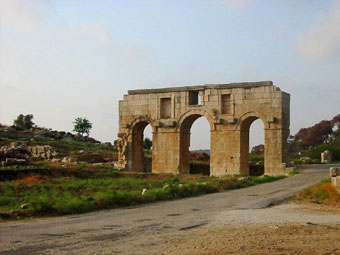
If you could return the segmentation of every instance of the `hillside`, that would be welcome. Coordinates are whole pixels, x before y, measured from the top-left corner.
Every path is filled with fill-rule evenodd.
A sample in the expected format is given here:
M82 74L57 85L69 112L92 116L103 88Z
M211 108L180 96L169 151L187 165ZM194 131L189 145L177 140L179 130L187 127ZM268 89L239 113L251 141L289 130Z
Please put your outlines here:
M64 163L84 162L89 163L111 163L117 159L117 155L115 147L110 143L103 144L96 140L90 137L84 137L61 131L57 131L41 128L35 128L20 131L12 127L1 126L0 131L0 161L2 166L34 164L42 160L53 163L59 162Z

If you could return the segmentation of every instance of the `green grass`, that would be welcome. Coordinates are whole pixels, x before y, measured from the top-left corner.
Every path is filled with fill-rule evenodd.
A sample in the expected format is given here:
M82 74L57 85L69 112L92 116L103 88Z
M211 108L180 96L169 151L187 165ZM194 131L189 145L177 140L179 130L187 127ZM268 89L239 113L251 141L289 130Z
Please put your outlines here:
M300 171L296 169L294 169L288 173L290 177L291 176L292 176L300 173Z
M10 181L5 181L0 183L0 213L7 213L11 210L19 210L22 204L28 204L28 208L22 211L23 216L61 215L87 212L107 208L115 208L172 199L195 196L227 190L241 188L277 180L285 177L282 176L270 177L269 176L259 177L255 177L250 180L244 180L240 181L234 176L227 176L223 178L219 178L202 176L178 176L149 174L127 173L118 172L109 167L100 166L97 171L91 171L90 173L76 174L65 176L47 176L35 174L25 176L19 179ZM149 191L142 197L141 192L145 188ZM167 188L163 187L168 184Z

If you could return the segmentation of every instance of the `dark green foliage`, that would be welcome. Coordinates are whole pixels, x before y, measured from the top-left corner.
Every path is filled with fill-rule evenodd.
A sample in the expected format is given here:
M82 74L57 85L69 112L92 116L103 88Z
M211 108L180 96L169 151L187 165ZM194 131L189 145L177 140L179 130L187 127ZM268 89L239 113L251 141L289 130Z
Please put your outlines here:
M301 128L295 135L293 140L291 135L288 140L288 147L290 154L290 159L296 159L304 156L308 156L314 159L314 163L321 158L321 152L327 149L332 152L333 160L338 161L340 160L339 150L340 144L339 134L340 120L340 113L331 120L324 120L310 127L306 128Z
M143 142L143 145L144 149L149 150L150 150L152 146L152 142L149 138L145 138Z
M28 129L32 128L34 125L33 120L32 122L33 116L32 114L28 114L26 115L20 114L14 122L14 126L17 128L25 130Z
M264 162L264 155L262 154L258 154L250 153L249 156L249 161L253 163L260 162L258 161Z
M313 148L309 151L309 157L311 157L313 159L321 160L321 153L325 151L325 150L329 150L331 152L332 156L332 161L340 161L340 147L328 144L323 144L325 145L320 145Z
M73 123L74 125L74 130L72 130L80 135L86 134L88 136L92 128L92 124L89 120L85 118L77 117Z

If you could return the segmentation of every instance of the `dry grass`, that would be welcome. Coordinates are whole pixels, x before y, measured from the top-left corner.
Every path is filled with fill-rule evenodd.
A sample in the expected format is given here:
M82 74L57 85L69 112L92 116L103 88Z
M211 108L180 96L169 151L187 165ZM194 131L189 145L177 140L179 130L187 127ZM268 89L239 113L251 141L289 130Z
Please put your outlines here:
M41 184L48 182L52 181L50 180L52 179L47 176L35 175L30 175L22 177L22 178L15 181L16 184L22 184L26 186L26 187L30 187L34 185Z
M321 202L325 204L340 206L340 192L334 187L330 181L330 179L327 179L322 181L318 184L310 187L302 191L297 195L297 199L302 201L304 200L316 202L316 201Z

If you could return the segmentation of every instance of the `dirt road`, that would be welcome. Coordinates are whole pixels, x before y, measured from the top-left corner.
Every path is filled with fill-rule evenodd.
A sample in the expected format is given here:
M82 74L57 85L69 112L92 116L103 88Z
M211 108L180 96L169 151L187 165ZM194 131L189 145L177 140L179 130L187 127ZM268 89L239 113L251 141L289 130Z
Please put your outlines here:
M218 243L213 247L206 244L203 249L198 246L210 239L215 240L224 240L223 233L230 232L230 235L242 239L247 231L241 228L247 228L250 236L260 230L265 226L273 226L273 232L276 228L283 231L285 227L293 228L302 224L307 224L320 227L319 224L334 225L332 230L339 236L340 217L338 212L319 213L311 212L297 204L287 204L276 206L302 189L316 183L329 175L329 165L321 165L305 170L300 174L276 182L264 184L247 188L174 201L164 202L122 209L108 210L80 215L30 220L25 222L2 222L0 228L0 254L163 254L213 254L219 251ZM236 254L240 251L234 247ZM333 248L333 254L338 254Z

